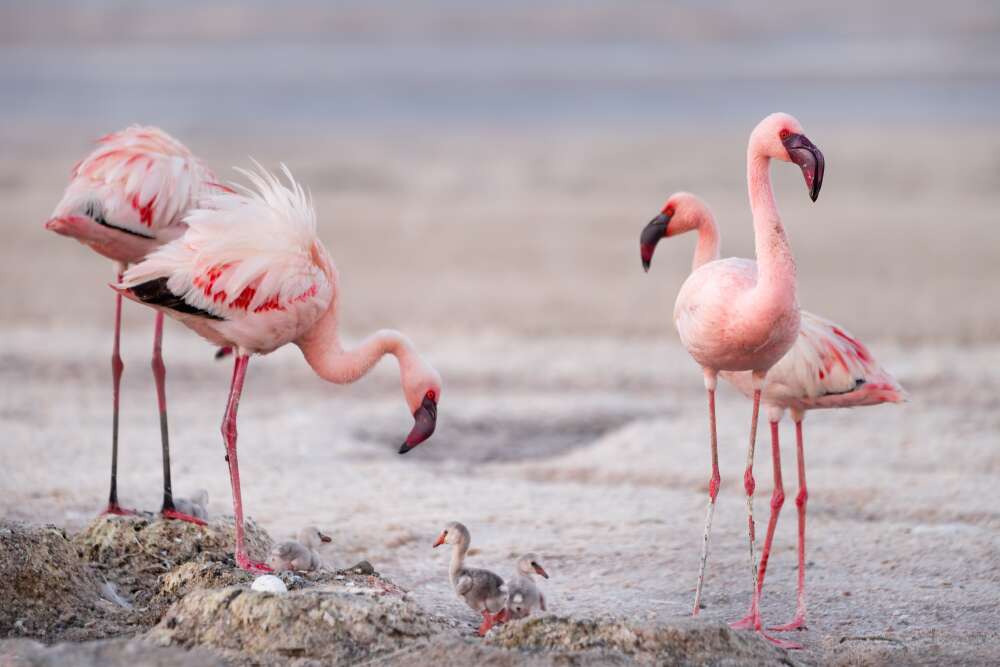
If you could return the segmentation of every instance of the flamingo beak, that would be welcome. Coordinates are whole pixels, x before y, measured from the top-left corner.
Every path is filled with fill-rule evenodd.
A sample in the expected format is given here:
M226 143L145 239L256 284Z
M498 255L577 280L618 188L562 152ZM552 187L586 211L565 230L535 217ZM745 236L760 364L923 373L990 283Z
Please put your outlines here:
M69 235L71 229L86 221L78 216L70 216L56 217L51 218L44 223L44 228L49 231L62 235Z
M432 546L433 549L444 544L446 539L446 533L442 532Z
M646 225L641 234L640 239L640 244L641 258L644 271L648 272L655 250L657 244L666 234L670 216L661 212Z
M436 426L437 412L437 405L435 401L425 396L420 407L413 414L415 421L414 426L399 450L399 454L405 454L430 437L434 432Z
M535 572L546 579L550 577L549 576L542 566L536 564L533 568Z
M319 533L320 540L324 543L328 543L332 542L332 538L329 536L325 534L321 533Z
M825 161L823 154L808 138L801 134L792 134L781 140L788 152L790 160L801 168L812 201L816 201L819 195L823 180Z

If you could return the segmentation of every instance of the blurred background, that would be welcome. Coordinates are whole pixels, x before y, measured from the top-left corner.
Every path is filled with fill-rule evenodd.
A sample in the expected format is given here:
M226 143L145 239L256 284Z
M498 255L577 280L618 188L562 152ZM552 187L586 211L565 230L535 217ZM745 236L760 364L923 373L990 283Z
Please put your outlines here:
M295 349L252 363L239 423L248 512L281 537L305 521L335 527L336 561L367 556L436 607L461 614L443 579L443 555L428 556L429 542L447 519L465 519L488 561L532 547L548 555L551 598L564 608L658 615L685 612L695 568L708 465L702 376L678 344L671 317L674 297L689 269L694 237L661 242L650 274L641 271L637 236L672 191L689 190L707 199L721 225L724 256L753 256L752 229L744 187L747 134L766 113L793 112L827 158L826 179L818 203L810 203L796 167L772 166L777 198L798 263L800 304L860 336L912 393L910 405L811 416L807 432L818 550L819 626L866 623L875 631L901 608L914 620L906 632L936 642L976 641L995 607L1000 458L1000 307L1000 4L983 0L798 2L553 0L383 2L39 1L0 4L0 187L4 210L0 271L0 513L77 527L91 519L106 494L110 412L108 365L113 308L108 261L41 228L64 189L71 166L91 149L94 138L132 123L157 124L182 140L228 181L252 156L271 168L283 161L315 196L321 234L341 272L345 334L355 340L379 326L406 330L446 378L439 429L433 440L403 460L392 453L409 424L391 361L353 388L330 387L314 377ZM215 513L230 511L218 431L229 371L195 335L168 321L165 343L177 489L209 488ZM159 442L148 362L152 314L127 303L120 490L126 502L151 510L158 506ZM723 486L709 616L740 614L745 583L740 480L749 407L728 388L720 396ZM795 509L779 528L775 589L791 601ZM933 592L933 614L912 584L953 576L956 588ZM625 594L634 581L664 581L654 598ZM758 498L767 495L771 475L760 462ZM924 558L962 543L963 558Z

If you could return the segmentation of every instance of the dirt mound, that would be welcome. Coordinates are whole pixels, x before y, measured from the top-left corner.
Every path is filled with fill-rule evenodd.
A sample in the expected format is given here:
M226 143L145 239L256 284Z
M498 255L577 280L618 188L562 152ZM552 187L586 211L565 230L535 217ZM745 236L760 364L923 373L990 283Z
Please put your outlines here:
M151 598L161 589L160 578L188 562L215 563L220 586L248 581L250 577L237 570L233 559L234 541L234 525L231 518L215 519L205 527L179 521L168 521L143 515L126 517L102 516L97 518L72 540L82 558L87 561L102 575L117 586L119 593L139 607L151 607L145 620L149 624L156 623L163 608L150 606ZM246 547L252 558L265 560L271 549L272 539L251 520L246 520Z
M79 558L77 551L62 530L51 526L30 526L14 523L2 523L0 530L0 637L22 636L46 640L106 637L127 631L125 609L110 600L114 596L90 567Z
M285 664L290 659L301 659L349 662L390 653L447 629L445 625L402 598L392 584L373 575L356 575L377 583L361 585L348 578L283 594L258 593L236 586L218 590L192 590L171 608L147 637L160 645L207 646L222 650L228 657L245 659L249 656L255 664Z
M29 640L21 639L0 642L0 662L6 667L62 667L69 665L81 667L220 667L225 664L222 658L204 649L186 650L173 647L160 647L137 640L111 640L76 643L65 643L48 646Z
M546 616L508 623L489 635L486 643L503 648L536 651L552 651L554 660L560 653L567 657L578 652L599 652L606 658L618 662L626 656L641 664L712 665L795 665L785 652L748 633L737 633L727 627L685 619L671 625L636 628L615 620L588 620Z

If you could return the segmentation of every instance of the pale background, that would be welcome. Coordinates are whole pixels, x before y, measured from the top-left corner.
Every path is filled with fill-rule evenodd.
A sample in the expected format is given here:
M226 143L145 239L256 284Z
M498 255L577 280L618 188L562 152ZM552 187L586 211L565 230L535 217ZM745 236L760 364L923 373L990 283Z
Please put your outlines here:
M336 535L328 559L339 566L366 556L433 610L474 621L446 587L445 557L428 546L450 518L467 522L482 553L475 560L506 575L517 552L540 551L553 577L546 585L552 608L561 613L667 620L687 611L693 587L709 463L701 375L679 346L669 312L689 265L694 238L664 241L648 276L640 268L637 235L673 190L702 194L718 215L726 256L753 253L744 181L745 136L762 115L779 109L795 114L828 160L820 201L809 202L797 168L774 165L777 196L799 265L800 303L859 335L912 393L909 405L812 415L805 426L810 482L811 631L800 636L816 660L835 660L843 637L885 633L903 644L861 642L863 649L894 660L947 653L969 660L993 658L1000 538L1000 315L996 293L1000 245L1000 5L984 2L782 3L434 2L241 3L41 2L0 6L0 190L4 209L0 267L0 514L79 528L98 510L106 493L110 414L111 267L88 249L42 230L72 167L97 136L134 122L160 125L186 142L227 180L252 156L272 167L283 161L315 195L321 234L342 273L346 333L352 340L385 325L407 331L446 378L438 434L404 459L393 454L409 423L389 360L355 388L325 386L292 349L252 363L239 426L247 510L281 538L312 521ZM229 371L196 336L168 321L165 344L177 490L210 489L216 514L230 511L219 429ZM727 388L719 406L724 481L706 592L710 621L740 617L750 594L740 481L749 407ZM151 312L127 306L120 490L125 502L151 510L159 503L159 440L148 364ZM794 610L794 502L785 504L764 602L766 620L784 623ZM766 437L759 442L757 507L763 531L771 478ZM795 494L793 448L785 446L786 496Z

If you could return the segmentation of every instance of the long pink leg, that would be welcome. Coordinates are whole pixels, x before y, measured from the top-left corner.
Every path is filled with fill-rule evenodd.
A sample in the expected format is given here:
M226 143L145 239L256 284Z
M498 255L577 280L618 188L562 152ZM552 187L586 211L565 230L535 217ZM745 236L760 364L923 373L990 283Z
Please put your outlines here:
M123 364L120 354L120 339L122 304L122 294L116 294L115 321L113 349L111 362L113 386L112 457L109 502L102 514L125 515L135 514L134 510L125 509L120 506L117 495L117 469L119 421L120 385L123 368ZM122 272L121 268L117 275L118 283L122 279Z
M271 572L272 568L263 563L253 561L247 556L245 547L243 514L236 445L237 437L236 418L249 358L246 354L238 353L235 359L233 379L226 410L221 430L225 443L233 497L235 520L235 559L240 568L253 572Z
M770 629L774 631L782 631L801 630L806 628L805 617L806 613L805 592L805 539L806 509L808 494L806 483L801 415L794 415L795 419L797 446L796 447L797 455L799 489L796 499L796 504L798 516L798 571L797 594L797 607L794 619L790 622Z
M169 440L165 385L165 377L166 371L162 356L162 339L164 316L162 312L157 311L155 322L153 348L151 366L153 371L157 396L160 422L164 488L161 515L167 519L175 519L189 522L200 525L206 525L205 521L185 513L177 511L174 505L172 494L171 469L169 450Z
M716 378L715 371L705 370L705 381L708 397L712 473L709 483L709 499L704 528L702 549L693 612L696 617L700 612L704 578L708 555L711 529L721 477L719 471L717 441L715 400Z

